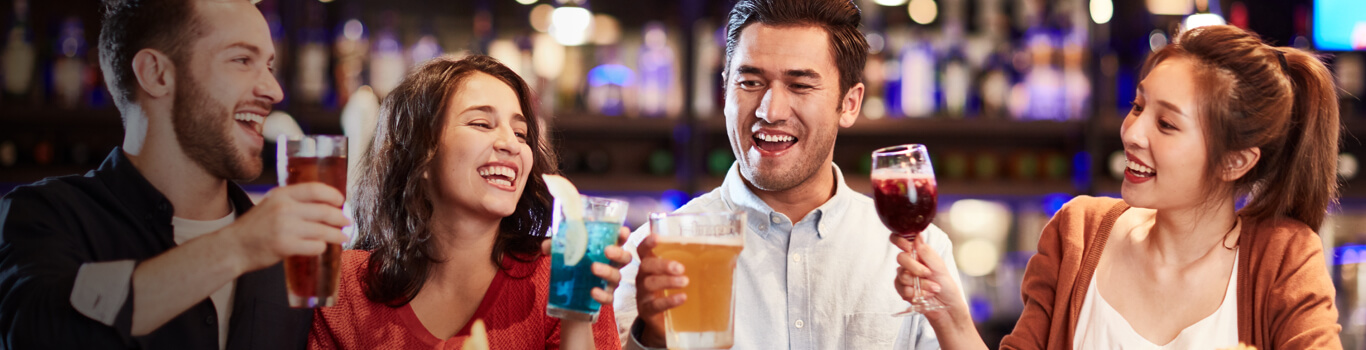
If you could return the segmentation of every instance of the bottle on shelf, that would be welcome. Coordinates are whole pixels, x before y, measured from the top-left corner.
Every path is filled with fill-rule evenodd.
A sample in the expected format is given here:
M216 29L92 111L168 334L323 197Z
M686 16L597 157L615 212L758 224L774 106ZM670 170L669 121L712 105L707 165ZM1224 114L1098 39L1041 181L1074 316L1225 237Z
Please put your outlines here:
M94 72L87 64L85 55L87 48L83 25L79 18L73 16L65 19L62 23L55 45L56 59L53 63L51 77L57 106L66 109L74 109L80 106L83 99L90 90L94 79Z
M662 117L672 115L670 106L676 104L672 99L676 98L674 85L676 72L675 51L671 46L663 24L656 22L646 23L644 30L644 45L640 48L639 61L640 76L639 91L639 101L640 115L648 117Z
M3 70L0 74L4 79L4 93L5 97L18 98L27 95L31 90L33 74L36 63L37 53L31 40L33 34L28 21L28 0L14 0L14 17L6 36L6 41L0 61L3 61Z
M327 32L323 27L325 12L322 4L314 1L305 1L304 6L307 17L303 20L306 24L301 31L301 44L298 49L297 62L297 69L295 77L295 93L293 98L306 105L319 105L323 100L325 95L329 93L328 71L330 56L327 41Z
M407 61L403 55L403 49L395 28L398 20L395 12L386 12L383 16L383 23L382 28L375 32L373 45L369 63L370 83L375 94L381 99L401 82L407 69Z
M333 48L336 62L334 72L336 85L334 90L337 95L336 104L344 106L348 101L351 93L355 91L363 84L362 75L367 57L369 45L368 33L359 18L353 17L343 21L334 42Z

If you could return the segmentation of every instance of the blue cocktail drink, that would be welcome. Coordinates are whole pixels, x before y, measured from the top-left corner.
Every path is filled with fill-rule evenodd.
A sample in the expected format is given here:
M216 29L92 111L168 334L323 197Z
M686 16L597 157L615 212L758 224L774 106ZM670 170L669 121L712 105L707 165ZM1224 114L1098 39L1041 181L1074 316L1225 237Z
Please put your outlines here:
M555 206L554 234L552 238L551 276L547 309L547 315L558 318L585 321L595 321L601 306L591 295L591 290L596 287L607 291L607 283L592 273L592 264L596 262L610 265L610 261L604 256L604 248L617 244L618 233L624 220L628 204L623 201L586 196L582 196L582 218L576 220L562 210L565 203L557 198Z

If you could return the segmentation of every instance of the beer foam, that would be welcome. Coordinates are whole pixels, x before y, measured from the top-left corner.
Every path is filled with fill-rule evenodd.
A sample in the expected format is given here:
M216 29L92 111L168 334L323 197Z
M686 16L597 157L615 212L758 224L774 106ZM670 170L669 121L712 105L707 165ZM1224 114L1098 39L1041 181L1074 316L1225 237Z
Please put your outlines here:
M934 174L912 173L898 169L877 169L872 172L870 178L874 180L901 179L906 179L910 180L919 179L925 179L934 180Z
M681 236L655 235L657 243L690 244L698 244L724 246L730 246L743 247L743 237L737 234L732 236Z

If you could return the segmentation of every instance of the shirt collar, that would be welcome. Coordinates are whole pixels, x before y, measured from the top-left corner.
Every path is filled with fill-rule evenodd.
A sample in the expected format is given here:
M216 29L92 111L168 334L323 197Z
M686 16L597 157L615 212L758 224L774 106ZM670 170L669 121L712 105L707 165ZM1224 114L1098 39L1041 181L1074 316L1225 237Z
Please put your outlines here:
M755 229L759 235L766 237L771 218L780 215L746 186L739 172L737 161L730 168L722 185L724 196L729 207L748 212L747 225ZM853 196L862 195L847 186L839 166L832 163L836 186L834 195L826 202L807 214L815 225L818 237L822 238L834 228L840 226L838 222Z
M86 176L94 176L100 178L111 192L133 213L148 216L169 225L174 212L174 207L164 195L146 179L140 170L136 168L120 147L115 147L102 163L98 169ZM232 181L227 181L228 197L236 213L244 213L252 207L253 203L245 191Z

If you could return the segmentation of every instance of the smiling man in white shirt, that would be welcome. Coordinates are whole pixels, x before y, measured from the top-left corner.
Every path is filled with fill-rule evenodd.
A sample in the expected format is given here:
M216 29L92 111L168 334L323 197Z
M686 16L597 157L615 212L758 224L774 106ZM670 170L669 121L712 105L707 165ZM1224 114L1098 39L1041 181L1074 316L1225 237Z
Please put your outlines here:
M909 306L887 282L896 275L898 248L888 242L890 231L879 221L872 199L848 187L832 155L838 128L853 126L859 114L865 86L860 82L869 47L859 29L860 11L850 0L740 0L730 12L724 79L727 134L737 161L720 187L686 204L678 212L746 211L745 246L735 270L735 349L939 349L939 344L929 324L921 314L897 319L890 315ZM686 296L656 297L656 291L684 287L688 282L679 264L652 256L648 226L636 230L624 246L639 257L622 270L622 283L615 293L616 318L626 348L665 348L663 311L686 302ZM952 252L952 244L939 228L932 226L923 235L936 252ZM956 277L957 271L951 253L941 256Z

